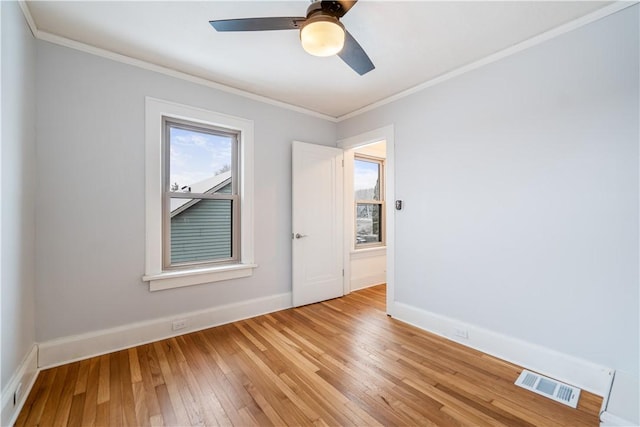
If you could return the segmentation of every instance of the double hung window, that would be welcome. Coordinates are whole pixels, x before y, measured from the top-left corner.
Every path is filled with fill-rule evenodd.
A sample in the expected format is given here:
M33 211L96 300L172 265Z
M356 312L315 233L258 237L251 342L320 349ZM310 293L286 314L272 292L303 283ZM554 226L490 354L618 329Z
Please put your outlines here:
M253 121L152 98L147 98L145 128L145 207L146 227L145 274L141 280L148 282L151 291L208 283L251 276L256 266L253 259Z
M354 184L355 216L355 245L356 249L384 245L384 224L383 220L384 204L384 187L383 183L384 169L384 160L376 158L357 154L354 159Z
M164 123L164 201L163 205L164 269L180 268L195 265L236 262L239 254L240 213L238 155L238 133L177 119L165 118Z

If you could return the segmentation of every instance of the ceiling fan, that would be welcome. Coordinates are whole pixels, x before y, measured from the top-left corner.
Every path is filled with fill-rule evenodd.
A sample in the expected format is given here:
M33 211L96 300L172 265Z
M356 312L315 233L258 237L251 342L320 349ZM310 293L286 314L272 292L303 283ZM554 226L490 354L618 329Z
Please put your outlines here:
M309 53L316 56L330 56L336 54L348 65L361 76L376 68L364 50L355 39L344 27L340 20L358 1L334 1L316 0L308 7L306 17L268 17L235 19L213 20L208 22L219 32L246 31L290 30L299 29L302 46Z

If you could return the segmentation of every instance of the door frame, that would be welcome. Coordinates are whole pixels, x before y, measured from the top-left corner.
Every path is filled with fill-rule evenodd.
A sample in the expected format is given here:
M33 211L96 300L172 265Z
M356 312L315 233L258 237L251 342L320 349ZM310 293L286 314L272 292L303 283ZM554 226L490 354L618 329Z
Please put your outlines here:
M395 150L394 141L394 126L392 124L357 135L339 140L337 146L345 151L380 141L386 141L385 178L385 196L386 206L385 210L386 242L386 279L387 283L386 300L386 311L388 316L393 316L394 307L395 261L395 185L394 154ZM344 267L344 293L347 294L351 291L350 286L350 279L351 271L350 264L352 236L345 232L344 237L343 261ZM347 215L346 209L351 209L345 202L344 225L343 229L347 230L351 228L347 222L352 220L352 214Z

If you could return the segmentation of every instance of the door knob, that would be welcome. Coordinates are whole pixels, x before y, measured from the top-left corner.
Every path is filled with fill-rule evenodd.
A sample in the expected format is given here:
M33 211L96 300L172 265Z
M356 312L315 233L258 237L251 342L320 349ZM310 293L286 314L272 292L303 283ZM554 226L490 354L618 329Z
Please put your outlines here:
M296 232L295 237L296 239L300 239L301 238L306 237L308 236L303 234L297 233Z

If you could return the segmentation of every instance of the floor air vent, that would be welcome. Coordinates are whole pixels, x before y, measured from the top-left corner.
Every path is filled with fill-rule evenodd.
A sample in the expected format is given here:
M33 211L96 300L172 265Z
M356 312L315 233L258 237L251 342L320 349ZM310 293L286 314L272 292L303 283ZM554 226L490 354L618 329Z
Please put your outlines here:
M558 381L529 371L524 369L514 384L516 385L571 407L576 408L577 406L580 394L580 389L563 383Z

